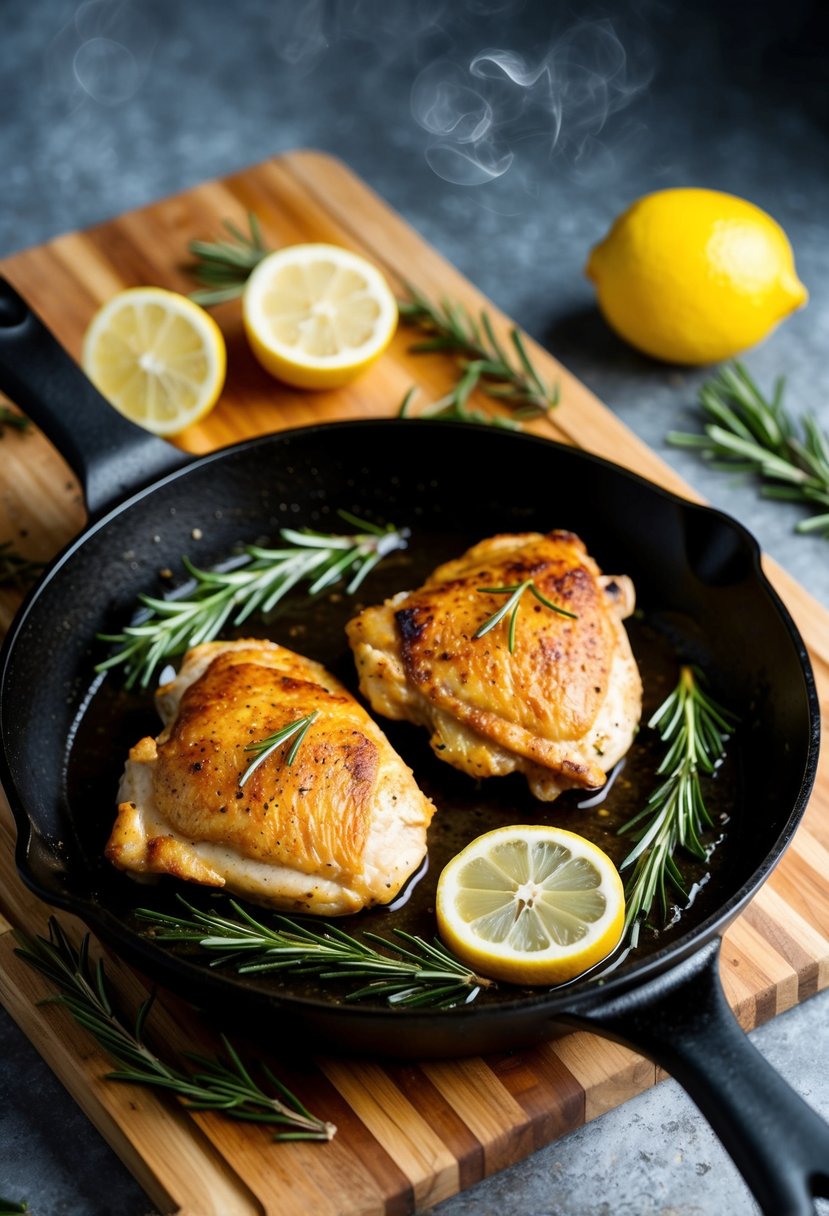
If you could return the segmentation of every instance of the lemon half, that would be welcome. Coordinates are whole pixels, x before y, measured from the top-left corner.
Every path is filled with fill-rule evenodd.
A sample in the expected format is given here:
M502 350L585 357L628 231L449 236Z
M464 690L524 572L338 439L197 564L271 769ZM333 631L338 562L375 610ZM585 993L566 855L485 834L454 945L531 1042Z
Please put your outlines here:
M101 393L120 412L134 422L159 435L170 436L201 420L216 403L224 384L226 365L226 346L221 332L209 314L185 297L157 287L129 288L114 295L94 316L85 335L82 352L82 368Z
M622 882L614 865L604 852L583 837L553 826L505 826L476 838L447 864L438 881L436 909L440 938L463 962L484 976L521 985L552 985L568 981L604 959L620 941L624 923L625 902Z
M265 257L251 274L242 297L244 325L253 353L269 373L293 386L315 389L337 387L353 380L381 355L394 335L398 318L396 300L381 272L364 258L343 248L327 244L304 244L285 247Z
M748 201L723 192L697 188L677 188L660 191L641 198L616 219L606 237L592 251L585 271L596 287L599 306L609 324L624 339L651 356L673 363L700 365L731 358L762 340L788 315L806 303L809 294L797 277L791 245L783 229L772 217Z

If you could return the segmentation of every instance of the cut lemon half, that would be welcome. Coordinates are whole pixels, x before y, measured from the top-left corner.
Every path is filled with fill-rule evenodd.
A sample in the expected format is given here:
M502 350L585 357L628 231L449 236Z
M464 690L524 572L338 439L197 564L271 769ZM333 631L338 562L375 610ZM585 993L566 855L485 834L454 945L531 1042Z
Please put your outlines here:
M551 826L505 826L476 838L448 863L438 881L436 909L439 932L445 944L465 963L484 976L521 985L552 985L568 981L601 961L618 945L623 931L625 904L622 882L609 856L580 835Z
M257 359L269 373L293 386L315 389L337 387L354 379L380 356L394 336L398 317L396 300L380 271L364 258L340 247L326 244L305 244L285 247L265 257L251 274L243 294L243 318L248 340Z
M105 398L125 417L158 435L170 436L201 420L215 404L225 383L226 351L223 335L210 315L184 296L156 287L129 288L115 295L94 315L85 335L82 353L82 368Z

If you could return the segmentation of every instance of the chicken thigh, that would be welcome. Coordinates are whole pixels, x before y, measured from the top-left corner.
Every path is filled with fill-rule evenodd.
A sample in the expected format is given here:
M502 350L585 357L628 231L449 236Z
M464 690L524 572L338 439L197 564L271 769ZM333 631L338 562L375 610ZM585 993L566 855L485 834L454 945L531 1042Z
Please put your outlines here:
M143 738L131 750L120 787L118 814L105 854L115 865L136 875L165 874L231 891L278 909L337 916L392 899L426 853L426 830L435 809L379 729L354 698L321 665L269 641L245 640L201 644L187 653L179 675L156 693L164 728L157 739ZM290 742L280 745L244 778L257 756L244 748L316 713L290 761Z
M362 611L346 627L358 670L361 690L375 710L390 718L410 720L431 730L431 745L440 758L476 778L523 772L535 797L549 802L567 788L596 788L605 783L607 772L630 747L641 712L641 680L622 621L634 608L634 590L629 578L603 576L580 539L568 531L493 536L435 570L422 587ZM529 580L545 598L574 616L564 616L538 601L528 585L518 601L512 652L508 617L479 637L481 627L506 601L494 588L515 589Z

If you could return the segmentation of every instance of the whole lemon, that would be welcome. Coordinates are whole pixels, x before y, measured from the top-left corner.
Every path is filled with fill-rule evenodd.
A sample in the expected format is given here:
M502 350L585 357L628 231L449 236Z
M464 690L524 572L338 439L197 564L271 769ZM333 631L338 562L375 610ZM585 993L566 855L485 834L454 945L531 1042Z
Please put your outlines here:
M785 317L806 303L809 295L797 276L790 242L777 222L750 202L726 193L700 188L675 188L652 193L633 203L614 223L606 237L592 250L585 272L596 285L599 306L609 324L623 338L647 354L669 362L697 365L728 359L760 341Z

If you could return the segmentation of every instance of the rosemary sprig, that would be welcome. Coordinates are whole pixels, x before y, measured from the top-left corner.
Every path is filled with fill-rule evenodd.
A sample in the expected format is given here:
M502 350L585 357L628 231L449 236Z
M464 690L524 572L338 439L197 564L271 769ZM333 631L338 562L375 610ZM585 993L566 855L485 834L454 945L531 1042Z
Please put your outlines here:
M815 417L807 412L797 421L782 403L786 380L778 377L770 400L764 396L744 366L737 362L722 369L699 389L699 405L708 420L701 433L670 432L666 439L673 445L696 449L714 467L734 472L750 472L762 478L764 496L803 503L818 512L798 523L796 532L816 532L829 539L829 434L820 427Z
M261 740L248 744L243 750L257 752L257 758L252 761L239 781L239 786L243 787L253 773L278 747L293 737L294 740L285 758L286 765L292 765L301 744L311 724L318 715L319 711L315 710L309 714Z
M126 668L128 689L137 681L145 688L160 663L198 644L216 638L228 621L239 626L255 612L268 613L289 591L303 581L310 581L306 592L311 597L331 588L350 574L346 592L353 595L370 571L391 552L406 548L410 531L389 526L379 527L340 510L341 517L360 531L344 536L282 528L279 533L288 546L277 550L248 545L231 569L216 571L201 570L184 557L183 563L193 581L167 600L143 594L138 599L146 611L143 617L116 634L98 634L99 639L113 643L118 649L95 668L98 673L120 665Z
M191 294L191 299L205 308L237 298L242 294L246 282L252 271L271 250L263 243L258 218L252 213L248 213L249 234L242 232L231 220L223 220L223 226L231 238L214 241L192 240L187 247L196 260L188 269L202 287Z
M25 1200L18 1202L0 1196L0 1216L18 1216L18 1214L24 1214L30 1211L28 1204Z
M545 384L530 359L521 331L513 326L508 337L513 349L506 348L496 336L488 313L483 309L477 319L462 305L443 298L437 303L432 302L410 284L405 284L409 299L397 301L402 322L419 330L427 336L409 349L414 353L441 352L455 357L460 373L455 385L446 395L420 412L416 417L484 423L512 427L522 421L547 415L559 402L559 386ZM513 418L491 416L468 408L469 396L478 388L505 406ZM409 417L415 390L409 389L398 411L401 417Z
M20 588L25 588L38 578L45 567L45 563L39 560L24 557L15 550L11 540L0 542L0 585L10 585Z
M29 418L8 407L4 404L0 403L0 437L2 437L6 429L16 430L20 432L26 432L31 426L31 422Z
M211 966L232 963L239 974L285 971L339 981L362 979L369 981L344 995L345 1002L379 996L395 1007L426 1007L444 1009L462 1003L472 1003L481 989L493 982L477 975L437 944L395 929L395 942L366 931L361 941L332 924L324 924L318 929L280 915L270 925L256 919L234 900L228 901L235 916L197 909L178 896L186 914L175 916L140 908L135 915L149 923L156 940L194 944L217 955Z
M565 609L546 598L536 586L534 580L530 578L519 584L500 587L480 587L476 589L479 593L502 595L509 595L509 599L477 629L473 636L474 640L481 638L494 628L509 614L508 648L510 653L514 653L517 615L521 599L527 589L541 603L558 614L571 619L577 619L577 615Z
M631 930L631 946L637 946L641 924L648 916L658 894L664 920L668 917L667 883L673 886L680 896L687 897L683 877L674 856L680 847L698 860L705 861L711 852L700 839L706 828L713 826L701 789L700 773L712 774L724 756L726 742L736 723L736 718L703 691L699 683L700 673L690 666L682 666L676 687L649 720L648 726L659 731L661 739L670 746L656 772L667 777L651 795L646 806L620 829L620 834L631 834L637 843L620 865L620 871L635 866L626 887L626 910L625 931Z
M186 1058L193 1062L197 1071L189 1073L159 1058L144 1042L143 1031L154 997L148 998L139 1008L132 1029L115 1014L108 992L102 960L94 968L89 958L89 933L76 950L56 918L49 919L49 938L19 934L22 946L15 953L57 987L58 994L43 1001L64 1005L78 1024L88 1031L118 1066L107 1078L165 1089L176 1094L187 1108L220 1111L235 1119L274 1124L287 1129L276 1133L275 1140L331 1140L337 1128L311 1115L298 1099L263 1064L262 1071L278 1093L271 1095L257 1084L228 1040L221 1036L227 1058L186 1053Z

